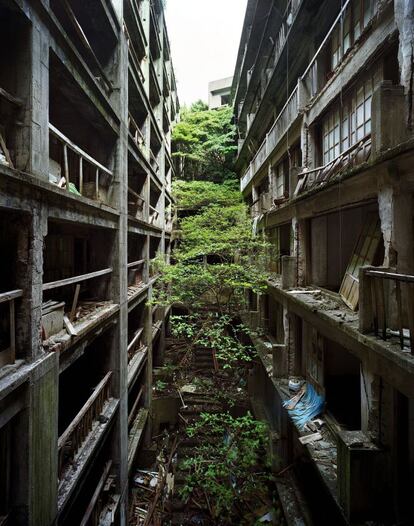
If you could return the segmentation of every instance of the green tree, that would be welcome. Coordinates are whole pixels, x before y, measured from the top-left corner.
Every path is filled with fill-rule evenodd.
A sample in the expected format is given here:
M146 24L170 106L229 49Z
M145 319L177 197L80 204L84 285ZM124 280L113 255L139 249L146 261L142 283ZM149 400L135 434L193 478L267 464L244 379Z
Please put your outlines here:
M182 177L186 180L201 180L217 182L222 182L227 179L234 178L233 161L236 149L235 142L236 130L232 120L232 108L227 106L214 110L208 110L202 102L198 101L192 105L190 109L184 108L181 113L181 118L179 123L175 125L172 136L174 157L181 159L183 168Z

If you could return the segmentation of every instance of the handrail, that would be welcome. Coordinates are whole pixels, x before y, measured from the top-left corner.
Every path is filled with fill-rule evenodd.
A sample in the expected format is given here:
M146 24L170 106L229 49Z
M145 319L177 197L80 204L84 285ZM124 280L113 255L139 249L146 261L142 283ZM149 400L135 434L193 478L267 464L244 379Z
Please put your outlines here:
M79 526L87 526L88 523L95 511L96 505L99 503L102 507L100 496L105 483L108 478L112 464L112 460L109 460L105 465L104 470L100 479L96 487L90 502Z
M132 112L129 112L128 117L128 128L129 130L131 123L133 126L133 130L134 128L135 133L132 134L137 145L140 146L140 145L136 137L137 133L139 135L144 145L146 144L145 138L140 128L133 117L131 113Z
M409 275L390 272L380 271L376 271L368 269L365 272L368 276L399 281L409 283L414 283L414 275Z
M17 290L7 291L9 292L0 293L0 304L5 302L12 301L15 299L23 296L23 290L21 289L15 289Z
M71 149L76 153L104 172L108 175L113 176L113 172L111 171L100 163L74 143L59 130L55 126L49 122L49 131L59 139L67 144L67 146Z
M137 343L140 339L143 333L144 329L142 328L141 328L137 330L132 339L129 343L127 348L127 352L129 353Z
M113 373L110 370L95 388L92 394L84 405L63 433L58 440L59 472L61 473L63 467L64 461L63 457L65 452L69 452L69 458L73 459L92 429L94 423L102 411L104 404L109 399L110 381ZM70 451L64 450L66 446Z
M127 268L134 268L139 266L145 263L145 259L143 259L133 262L127 264Z
M105 269L86 274L76 276L59 280L53 282L49 282L44 284L42 290L44 291L53 289L73 284L92 279L98 277L110 274L114 270L111 268L107 268Z
M347 8L351 1L352 0L346 0L333 24L332 25L318 49L311 60L301 78L303 80L308 73L324 47L331 36L337 24L340 20L343 14Z
M155 164L157 168L156 172L157 171L159 171L160 167L160 166L154 153L153 154L151 147L149 150L150 154L150 158Z

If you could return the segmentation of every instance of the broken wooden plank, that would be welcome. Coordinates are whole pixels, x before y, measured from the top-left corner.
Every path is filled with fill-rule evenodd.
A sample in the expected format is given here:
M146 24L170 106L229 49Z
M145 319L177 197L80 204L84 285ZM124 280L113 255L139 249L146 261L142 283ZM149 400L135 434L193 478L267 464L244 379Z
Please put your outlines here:
M14 165L7 147L4 139L1 133L0 134L0 147L3 152L7 162L10 168L14 168Z
M72 306L69 318L71 322L73 321L76 313L76 309L78 301L80 289L80 284L77 284L75 290Z
M77 336L78 334L76 330L67 316L65 315L63 318L64 324L70 336Z

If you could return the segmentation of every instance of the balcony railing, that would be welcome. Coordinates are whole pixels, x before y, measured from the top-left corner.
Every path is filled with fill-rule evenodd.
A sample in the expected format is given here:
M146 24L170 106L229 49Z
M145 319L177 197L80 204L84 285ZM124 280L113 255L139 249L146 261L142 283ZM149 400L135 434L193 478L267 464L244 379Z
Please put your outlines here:
M243 191L258 172L263 166L279 143L282 138L299 114L298 91L298 87L296 87L285 104L275 121L273 125L259 149L241 180L241 190Z
M154 207L150 205L150 212L149 223L155 226L162 227L161 220L161 218L158 210Z
M258 108L276 68L280 57L282 53L295 17L303 1L304 0L290 0L284 13L282 22L277 35L275 39L273 48L271 52L269 61L266 67L269 70L267 75L263 76L262 80L256 92L256 98L251 107L254 108ZM245 107L244 100L239 106L239 118ZM251 79L248 71L247 86L248 86Z
M114 491L114 477L110 475L111 466L113 461L109 460L105 465L101 478L100 478L84 516L79 526L98 526L101 522L101 515L105 507L105 503L108 501L114 500L110 493Z
M360 286L361 295L360 304L360 331L367 332L373 330L374 334L385 341L394 336L398 337L401 350L410 345L411 354L414 354L414 276L396 273L389 270L380 270L370 267L361 269L362 284Z
M50 134L58 140L62 144L63 150L63 167L61 166L63 176L58 183L58 187L65 187L67 191L87 197L98 201L108 202L108 194L110 183L113 179L113 172L108 169L76 145L53 125L49 122L49 128ZM77 176L78 184L78 188L71 184L71 175L69 171L69 165L68 150L72 151L78 159L79 163ZM84 181L84 170L86 163L90 166L94 175L93 180Z
M309 99L313 98L326 84L331 76L332 69L336 69L356 41L360 36L355 36L353 20L349 22L349 32L346 36L349 40L345 40L345 36L343 31L343 26L345 18L351 16L351 0L346 0L342 8L337 17L301 78ZM338 59L334 67L326 69L326 50L330 43L335 32L337 32L339 45L338 52ZM371 11L360 13L360 18L358 24L364 26L358 30L361 33L373 18L378 8L378 2L368 2L367 5Z
M15 300L23 296L23 291L19 289L0 294L0 304L7 303L9 304L9 318L8 322L9 330L9 342L8 347L4 349L0 348L0 367L11 364L15 363L15 357L16 345L15 340L16 336L15 317Z
M109 401L112 372L109 371L94 390L91 396L68 427L59 438L58 443L59 476L61 476L65 467L70 463L72 463L74 458L81 448L93 428L94 424L103 410L105 402Z
M156 173L158 173L160 169L160 166L156 156L155 155L150 148L150 163L153 169Z
M333 177L349 169L369 160L371 153L371 136L369 135L359 141L343 152L337 157L325 165L302 173L299 181L294 193L295 196L316 187L321 186L328 182Z
M134 142L144 155L146 154L146 150L145 145L146 144L144 135L139 126L136 122L131 113L129 113L128 120L128 129L131 136Z

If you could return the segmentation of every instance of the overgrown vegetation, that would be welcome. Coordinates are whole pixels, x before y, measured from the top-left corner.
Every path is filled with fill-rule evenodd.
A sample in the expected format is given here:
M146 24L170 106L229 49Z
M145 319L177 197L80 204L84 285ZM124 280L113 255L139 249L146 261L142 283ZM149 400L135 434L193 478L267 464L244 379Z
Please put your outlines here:
M176 157L180 157L184 164L184 180L175 181L173 187L180 235L172 254L174 265L168 265L159 257L153 265L160 275L154 291L154 303L164 306L173 304L182 314L171 316L171 332L179 344L180 366L174 372L174 381L177 388L188 380L184 370L192 353L210 351L220 368L222 377L233 383L234 401L230 400L229 392L217 393L216 398L225 397L226 407L232 408L245 385L249 366L255 355L249 339L250 330L243 322L243 315L248 309L247 292L262 293L266 286L266 243L253 235L251 220L238 188L232 165L235 151L234 134L230 108L209 111L200 101L182 113L181 123L176 126L173 136ZM261 461L265 456L267 434L266 425L256 421L250 414L236 418L227 413L203 413L200 420L187 428L188 437L203 438L183 468L189 472L181 495L186 499L201 493L216 524L235 524L258 495L267 491L268 477ZM216 373L213 383L217 383L219 375ZM237 524L254 524L243 520Z
M187 181L200 179L204 181L221 182L233 178L233 160L236 149L235 142L236 127L232 122L232 108L225 106L216 110L210 110L202 101L198 101L188 109L184 108L181 113L181 120L175 127L173 131L173 156L182 160L182 177Z
M206 496L212 517L220 520L220 524L234 524L234 518L238 509L246 508L246 503L255 505L259 495L265 493L269 478L264 470L258 472L257 468L261 463L267 446L268 436L266 426L261 422L254 420L249 413L245 417L233 418L229 413L213 414L203 413L199 421L187 429L188 436L192 438L200 438L201 445L197 447L195 455L185 461L183 468L189 471L186 483L182 490L182 497L187 498L195 491Z

